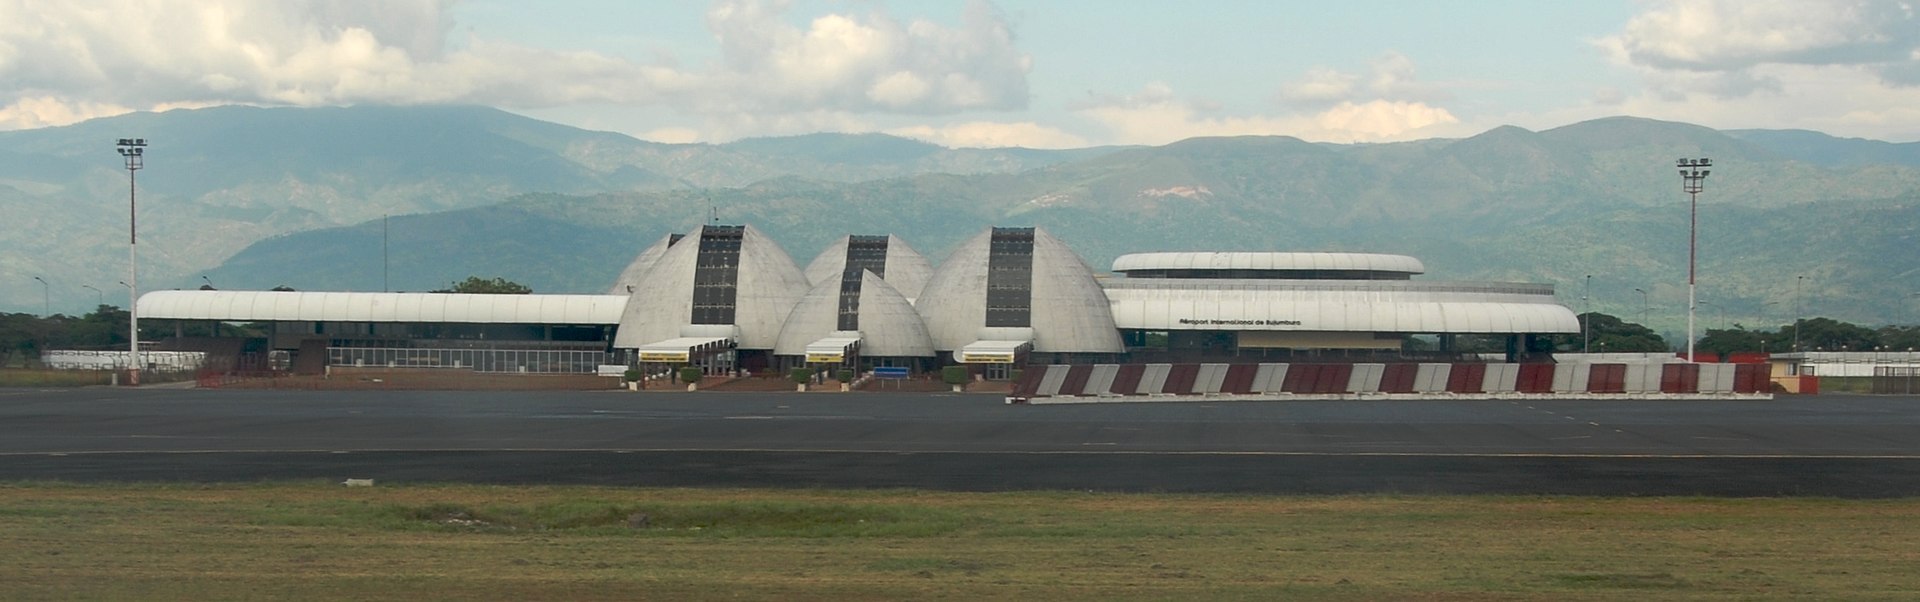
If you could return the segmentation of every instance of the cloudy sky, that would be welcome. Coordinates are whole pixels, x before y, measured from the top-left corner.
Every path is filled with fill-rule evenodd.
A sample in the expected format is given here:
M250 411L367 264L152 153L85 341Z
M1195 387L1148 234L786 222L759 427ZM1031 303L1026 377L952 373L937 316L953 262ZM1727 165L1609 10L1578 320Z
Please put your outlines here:
M132 111L233 104L292 106L455 103L488 105L543 119L670 143L824 131L889 132L956 146L1068 147L1101 144L1159 144L1197 135L1283 134L1324 141L1383 141L1469 135L1504 123L1540 130L1595 117L1626 114L1730 128L1801 128L1900 142L1920 140L1920 0L1800 1L1734 0L1437 1L1115 0L774 1L486 0L0 0L0 129L43 127Z

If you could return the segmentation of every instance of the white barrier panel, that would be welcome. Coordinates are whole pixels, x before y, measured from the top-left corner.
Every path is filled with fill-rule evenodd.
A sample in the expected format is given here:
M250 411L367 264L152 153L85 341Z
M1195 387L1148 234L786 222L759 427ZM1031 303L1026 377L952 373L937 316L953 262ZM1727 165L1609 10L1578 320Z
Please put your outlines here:
M1288 370L1288 364L1284 363L1275 364L1260 364L1251 390L1257 393L1265 393L1269 394L1282 392L1285 377Z
M1375 393L1379 391L1384 376L1385 364L1363 363L1354 365L1345 391L1351 393Z
M1206 395L1206 393L1219 393L1219 385L1227 380L1227 364L1200 364L1200 372L1194 373L1194 385L1187 388L1197 395Z
M1119 366L1111 364L1103 364L1094 366L1086 384L1080 394L1085 395L1105 395L1110 394L1110 390L1119 370Z
M1701 364L1698 389L1700 393L1732 393L1737 364Z
M1659 391L1660 365L1638 364L1626 364L1623 388L1624 393L1646 393ZM1648 387L1649 374L1652 379L1652 386Z
M1157 394L1162 392L1171 368L1171 364L1147 364L1135 393L1142 394Z
M1035 394L1039 396L1054 396L1060 394L1060 389L1071 367L1066 365L1046 365L1046 371Z
M1510 393L1516 390L1521 364L1506 364L1488 364L1483 376L1482 391L1489 393Z
M1584 382L1580 383L1577 389L1574 381L1576 372L1584 372L1576 368L1584 368L1585 364L1555 364L1554 373L1552 380L1551 389L1554 393L1570 393L1584 391Z
M1418 365L1414 386L1414 393L1434 393L1445 392L1452 365L1450 364L1424 363Z

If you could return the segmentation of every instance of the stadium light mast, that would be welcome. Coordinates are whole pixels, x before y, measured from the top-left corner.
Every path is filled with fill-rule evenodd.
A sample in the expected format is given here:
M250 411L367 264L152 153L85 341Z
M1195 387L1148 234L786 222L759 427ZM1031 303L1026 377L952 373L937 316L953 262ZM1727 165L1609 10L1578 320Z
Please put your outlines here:
M39 276L34 276L33 279L40 282L43 286L43 315L47 317L51 317L50 306L50 284L43 278Z
M1711 160L1707 158L1692 159L1682 158L1676 162L1683 180L1683 191L1690 195L1689 255L1688 279L1687 360L1696 363L1694 332L1695 332L1696 294L1697 221L1697 195L1703 191L1704 180L1710 173Z
M147 144L143 138L119 139L116 144L117 151L123 157L129 176L129 277L126 283L129 291L130 299L129 307L130 327L129 385L138 386L141 367L139 344L137 306L137 234L136 171L143 168L143 153Z

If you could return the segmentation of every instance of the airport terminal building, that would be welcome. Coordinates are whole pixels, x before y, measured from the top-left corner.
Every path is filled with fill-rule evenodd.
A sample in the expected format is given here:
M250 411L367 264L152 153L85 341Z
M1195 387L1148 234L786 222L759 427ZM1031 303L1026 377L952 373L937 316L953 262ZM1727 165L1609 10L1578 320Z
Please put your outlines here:
M142 320L271 322L271 337L263 346L276 364L307 373L341 365L456 368L490 372L590 373L611 366L694 365L712 372L890 366L922 371L950 364L969 365L988 378L1006 378L1016 366L1034 363L1341 361L1448 358L1457 336L1472 335L1503 340L1508 362L1545 357L1539 336L1580 332L1574 312L1557 302L1551 284L1418 281L1425 268L1415 257L1356 253L1194 252L1129 254L1115 259L1111 275L1097 273L1067 245L1040 228L991 228L962 243L937 267L896 235L848 235L831 244L803 270L777 244L751 225L708 225L660 238L639 253L602 295L219 291L155 291L142 296L137 307Z

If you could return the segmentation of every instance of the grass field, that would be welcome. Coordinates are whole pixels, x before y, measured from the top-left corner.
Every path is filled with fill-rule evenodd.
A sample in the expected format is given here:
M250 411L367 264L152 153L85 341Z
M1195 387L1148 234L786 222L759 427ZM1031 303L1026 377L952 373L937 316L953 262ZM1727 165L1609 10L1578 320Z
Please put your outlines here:
M1769 598L1910 600L1920 598L1920 501L1899 500L1456 497L1265 497L1056 493L935 493L904 491L668 490L567 487L389 486L345 488L327 483L214 486L18 484L0 486L0 599L205 600L324 599L690 600L1041 599L1051 602L1128 599L1707 600Z

